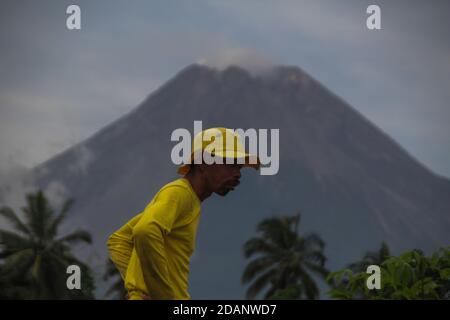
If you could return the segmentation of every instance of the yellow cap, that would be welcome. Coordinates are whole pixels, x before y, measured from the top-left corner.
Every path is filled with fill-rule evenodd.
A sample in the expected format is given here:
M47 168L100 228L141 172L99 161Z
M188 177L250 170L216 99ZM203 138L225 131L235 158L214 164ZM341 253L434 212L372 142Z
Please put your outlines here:
M190 169L190 165L195 162L196 159L200 160L203 156L204 150L212 156L225 159L230 158L236 159L243 158L246 160L243 164L244 167L252 167L258 170L260 166L260 160L256 155L250 154L245 152L245 149L238 134L236 134L233 130L226 128L220 127L218 128L213 128L207 129L199 133L194 137L191 155L189 163L184 164L179 167L177 172L182 175L184 175L188 173Z

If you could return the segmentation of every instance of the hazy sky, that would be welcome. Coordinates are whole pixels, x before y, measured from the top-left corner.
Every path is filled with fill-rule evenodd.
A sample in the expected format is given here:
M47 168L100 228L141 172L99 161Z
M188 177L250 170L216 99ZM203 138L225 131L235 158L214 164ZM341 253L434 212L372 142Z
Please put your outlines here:
M0 170L7 171L17 165L32 167L84 139L137 106L155 89L189 64L202 61L219 67L231 63L247 65L276 64L297 65L318 80L385 131L414 156L436 173L450 177L450 36L450 1L388 1L298 1L60 1L13 1L2 1L0 11ZM74 3L81 7L81 30L69 31L66 27L66 7ZM381 8L381 30L370 31L366 27L366 9L369 4L378 4Z

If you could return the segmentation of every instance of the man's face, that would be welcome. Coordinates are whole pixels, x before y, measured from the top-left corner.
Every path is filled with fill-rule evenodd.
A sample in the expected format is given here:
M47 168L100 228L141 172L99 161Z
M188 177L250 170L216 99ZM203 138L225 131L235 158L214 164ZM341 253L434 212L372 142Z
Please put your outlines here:
M239 180L241 176L240 169L241 171L242 165L240 164L214 164L210 165L205 165L205 176L209 187L211 191L216 193L224 197L229 191L234 190L234 189L240 182Z

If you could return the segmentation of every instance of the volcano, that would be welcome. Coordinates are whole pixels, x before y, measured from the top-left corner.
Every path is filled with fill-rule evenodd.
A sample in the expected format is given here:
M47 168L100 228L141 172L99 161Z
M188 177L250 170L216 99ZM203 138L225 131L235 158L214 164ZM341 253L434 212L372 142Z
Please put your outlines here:
M57 186L76 201L71 211L71 224L88 229L94 236L94 251L104 262L107 237L133 216L142 211L162 185L178 177L170 156L174 143L169 138L176 128L191 129L195 120L201 120L204 128L214 127L279 129L279 172L275 175L261 175L253 169L242 169L241 185L226 197L214 195L203 203L196 248L191 260L190 293L193 299L244 299L245 287L239 281L246 264L242 250L244 242L255 235L255 227L262 219L276 215L291 215L301 211L300 233L317 232L326 242L327 268L334 270L361 258L366 251L377 249L384 240L396 254L416 247L427 252L450 243L450 180L433 173L409 154L397 143L353 108L298 67L278 66L263 74L256 75L236 65L220 70L202 65L194 64L183 69L170 80L148 96L139 106L85 140L34 168L32 172L37 187L44 189Z

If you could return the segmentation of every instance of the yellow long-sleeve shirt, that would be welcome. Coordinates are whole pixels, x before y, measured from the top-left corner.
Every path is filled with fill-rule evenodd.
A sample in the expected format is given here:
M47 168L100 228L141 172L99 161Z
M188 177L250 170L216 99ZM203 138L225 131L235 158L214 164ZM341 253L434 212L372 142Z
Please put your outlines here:
M142 299L146 297L153 299L191 299L188 290L188 282L190 258L195 248L195 241L200 215L201 203L187 179L181 178L167 184L161 188L144 210L111 235L108 240L107 244L110 257L119 270L124 281L130 299Z

